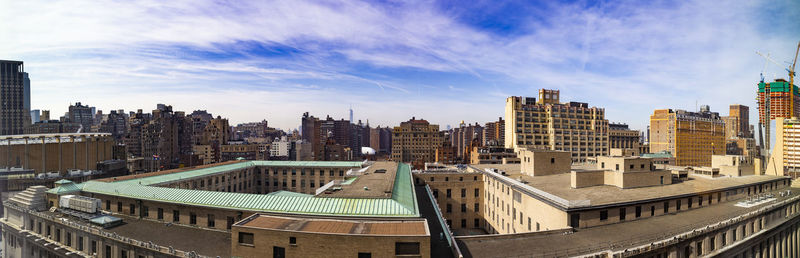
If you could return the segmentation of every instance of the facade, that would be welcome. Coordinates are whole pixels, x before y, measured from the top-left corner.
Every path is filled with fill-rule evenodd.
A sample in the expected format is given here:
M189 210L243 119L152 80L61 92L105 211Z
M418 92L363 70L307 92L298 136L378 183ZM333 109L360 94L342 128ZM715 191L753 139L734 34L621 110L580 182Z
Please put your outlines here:
M86 132L92 131L91 130L94 120L93 108L86 105L82 105L79 101L73 105L69 105L67 116L67 121L81 125L83 131Z
M760 82L758 85L758 97L757 97L759 108L759 120L761 124L765 124L772 120L779 117L784 118L800 117L800 92L797 86L793 84L790 88L790 83L783 79L777 79L773 82L769 83ZM767 117L767 111L769 111L769 117ZM765 109L770 106L769 110Z
M408 162L416 164L415 168L421 167L426 163L430 163L435 162L436 156L436 149L442 145L442 136L439 131L439 125L431 124L428 121L412 117L409 121L403 122L392 130L392 149L391 160L399 162Z
M559 90L552 90L540 89L538 99L531 97L510 97L506 99L505 114L505 147L515 149L526 148L570 151L572 156L572 160L576 162L584 162L588 158L607 154L609 150L609 127L608 122L604 117L604 108L589 107L587 103L574 102L559 103Z
M128 119L126 115L123 110L112 110L106 117L105 119L100 122L100 127L99 132L110 133L116 140L120 141L124 138L128 131L128 127L127 122Z
M378 127L370 129L370 147L374 149L377 154L389 155L392 151L392 128L387 127L383 127L378 126Z
M8 257L48 256L145 257L315 257L325 256L346 257L432 257L431 230L440 230L430 225L420 214L410 171L407 165L389 162L368 163L350 162L243 161L218 164L186 170L168 171L99 180L78 184L65 180L59 181L53 189L31 188L6 202L4 220L0 221L3 231L4 255ZM96 209L74 208L74 198L91 201ZM300 182L318 182L331 182L317 188L301 187ZM136 188L149 188L152 194L136 195ZM289 178L299 184L290 186L285 181ZM97 215L98 209L110 215ZM112 225L102 221L121 221ZM49 207L58 207L54 212L48 211ZM363 191L365 187L375 191ZM297 188L296 192L285 191Z
M501 117L499 117L497 122L489 122L485 124L483 134L483 146L503 146L505 145L504 141L505 137L505 120Z
M726 122L726 137L731 138L734 136L744 138L753 138L753 133L750 128L751 128L749 121L749 107L744 105L736 104L730 106L729 117L736 122L730 124Z
M508 149L501 146L487 146L483 147L473 147L471 154L470 160L469 164L498 164L515 163L519 163L517 156L513 149Z
M266 160L268 155L265 151L264 145L258 144L229 144L227 145L223 145L220 147L221 155L221 162L230 161L239 159L250 160Z
M609 123L609 134L610 148L634 149L638 150L641 142L640 136L640 132L637 130L630 130L627 124L617 123Z
M462 120L458 127L451 129L451 132L449 136L450 144L455 147L456 155L456 160L461 163L468 163L470 158L469 154L475 142L477 142L477 145L482 145L484 128L477 123L473 124L466 124Z
M446 143L436 148L435 161L436 163L443 164L457 164L456 159L457 161L456 154L456 148Z
M776 135L775 142L767 163L766 174L782 176L790 176L794 178L800 177L800 120L796 119L788 119L777 117L775 120L775 131Z
M25 129L30 123L30 84L27 73L24 72L23 62L17 61L0 60L0 135L8 135L23 134Z
M711 166L711 155L721 155L726 153L725 132L725 124L716 112L710 112L706 105L700 112L690 112L682 110L663 109L655 110L650 119L650 133L649 152L656 152L667 151L675 156L677 166Z
M31 169L37 174L55 172L61 175L66 175L69 170L96 170L98 163L113 159L112 152L114 141L111 135L102 133L73 133L69 134L31 134L0 137L0 168L20 168Z

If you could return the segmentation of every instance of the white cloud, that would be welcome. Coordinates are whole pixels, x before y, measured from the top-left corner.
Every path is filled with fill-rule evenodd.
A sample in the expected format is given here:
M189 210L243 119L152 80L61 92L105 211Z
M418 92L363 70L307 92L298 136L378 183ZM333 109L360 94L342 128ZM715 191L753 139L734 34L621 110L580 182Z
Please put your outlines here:
M295 127L302 111L344 117L349 103L358 103L357 115L388 126L415 115L443 125L454 124L461 120L490 121L502 114L505 95L535 95L536 88L561 88L564 98L607 108L609 119L628 123L643 129L653 108L693 108L695 100L725 114L727 104L742 103L754 109L754 85L763 63L754 50L770 51L776 58L789 56L798 33L778 33L764 29L759 1L728 3L701 1L639 5L624 2L586 8L583 3L564 5L521 23L528 33L506 37L463 24L449 14L442 13L429 2L403 2L381 7L361 2L270 1L206 2L190 1L22 1L0 0L0 17L7 17L0 25L0 58L24 60L33 80L33 106L62 114L69 102L78 100L105 109L152 109L157 102L172 104L179 110L205 109L238 122L267 119L280 128ZM298 51L278 57L263 57L239 47L250 42L286 46ZM473 84L404 76L401 69L461 75ZM237 57L199 60L194 51ZM402 72L380 73L395 68Z

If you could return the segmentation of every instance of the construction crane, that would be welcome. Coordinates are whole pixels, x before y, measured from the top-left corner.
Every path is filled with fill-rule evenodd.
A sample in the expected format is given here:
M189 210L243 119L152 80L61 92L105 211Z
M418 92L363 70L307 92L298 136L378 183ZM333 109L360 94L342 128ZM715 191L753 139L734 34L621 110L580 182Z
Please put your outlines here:
M792 116L794 116L794 104L793 97L794 99L794 94L793 90L794 86L795 68L797 63L798 53L800 53L800 42L798 42L797 48L794 59L791 64L787 66L776 61L769 57L769 55L765 55L759 52L756 52L767 60L776 64L784 68L788 73L790 81L790 95L792 99L790 102L790 111ZM763 81L763 74L762 79Z

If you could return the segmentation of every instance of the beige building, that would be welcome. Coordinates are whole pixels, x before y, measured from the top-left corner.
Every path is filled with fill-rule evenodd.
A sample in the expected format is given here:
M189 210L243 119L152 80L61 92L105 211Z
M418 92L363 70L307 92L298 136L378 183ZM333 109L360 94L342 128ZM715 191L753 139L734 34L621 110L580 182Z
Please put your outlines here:
M790 176L794 179L800 177L800 119L788 119L780 117L775 117L775 128L776 136L774 145L767 162L766 174L781 176Z
M539 92L539 98L513 96L506 99L505 114L505 147L515 149L525 148L567 151L571 153L571 159L576 162L584 162L588 158L607 154L609 150L609 127L608 122L604 117L604 108L589 107L587 103L573 102L563 103L559 102L559 91L542 89Z
M711 166L711 155L721 155L726 153L725 135L724 131L725 125L717 113L710 112L706 105L700 112L690 112L682 110L663 109L655 110L650 119L650 152L654 153L664 151L670 152L676 159L676 164L680 166Z
M64 175L69 169L96 170L99 162L113 159L112 153L114 144L114 140L109 133L69 133L67 134L36 134L0 136L0 167L14 167L32 169L38 174L48 172L58 172Z
M392 149L391 160L399 162L406 162L414 164L414 168L420 168L427 162L435 162L436 158L436 149L442 145L442 137L438 125L432 124L425 120L419 120L412 117L409 121L403 122L392 130Z

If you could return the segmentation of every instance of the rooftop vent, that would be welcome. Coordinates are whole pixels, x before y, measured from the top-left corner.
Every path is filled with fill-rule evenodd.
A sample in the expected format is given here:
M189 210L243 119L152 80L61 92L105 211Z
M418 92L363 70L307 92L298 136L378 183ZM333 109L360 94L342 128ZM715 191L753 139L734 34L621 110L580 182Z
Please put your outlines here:
M375 173L386 173L386 169L378 169L373 172Z

